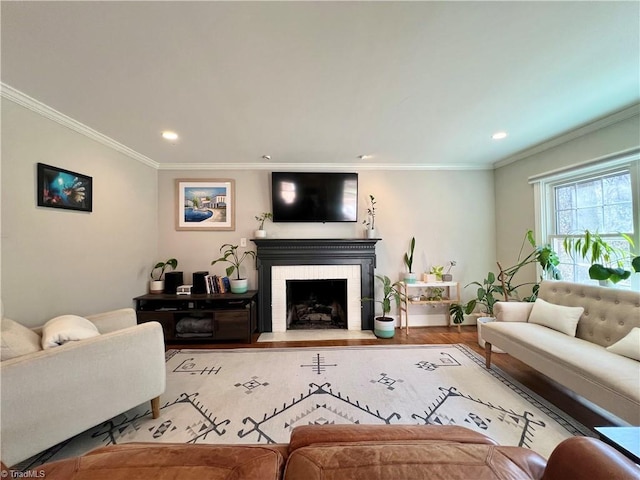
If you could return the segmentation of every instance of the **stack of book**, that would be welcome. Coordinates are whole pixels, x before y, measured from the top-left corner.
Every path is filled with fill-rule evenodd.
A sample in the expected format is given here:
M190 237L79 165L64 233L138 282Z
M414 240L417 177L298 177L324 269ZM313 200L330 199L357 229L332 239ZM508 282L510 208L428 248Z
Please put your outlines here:
M206 290L208 294L221 293L229 293L231 290L229 277L220 277L216 275L205 275Z

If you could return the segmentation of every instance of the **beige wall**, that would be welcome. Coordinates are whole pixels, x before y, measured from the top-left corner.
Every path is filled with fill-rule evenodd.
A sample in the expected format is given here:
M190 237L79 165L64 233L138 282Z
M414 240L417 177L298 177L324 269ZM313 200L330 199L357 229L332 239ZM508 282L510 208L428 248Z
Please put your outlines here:
M6 316L27 325L38 325L55 316L64 313L87 314L115 308L132 306L132 297L145 293L150 265L155 260L157 245L157 171L10 101L2 99L2 246L2 297ZM88 213L36 207L36 165L38 161L88 175L93 177L93 213Z
M2 295L6 315L29 325L37 325L60 313L86 314L133 304L131 298L146 291L149 271L154 262L176 256L188 284L194 271L207 270L221 275L225 266L210 267L223 243L237 244L244 237L251 249L256 214L270 210L269 170L195 171L158 171L7 100L2 103ZM487 271L494 270L496 259L508 264L515 260L524 232L534 226L533 188L527 183L528 176L637 146L639 124L637 116L494 171L359 171L359 219L364 218L369 193L377 197L378 262L376 272L398 279L404 270L402 258L412 236L416 236L415 271L424 272L434 265L457 260L453 275L463 285L483 278ZM233 178L236 182L236 231L229 232L175 231L175 178ZM90 214L35 207L35 178L37 161L94 176L94 211ZM364 236L361 220L352 224L265 224L270 236L345 238ZM443 322L443 311L417 307L415 324L437 324ZM252 288L257 288L255 271L249 262L244 267ZM465 301L473 295L472 287L462 291Z
M131 298L145 292L150 267L155 261L176 257L188 283L194 271L209 270L213 273L223 273L224 266L209 266L223 243L239 243L240 237L251 238L257 225L254 216L270 209L269 171L157 171L7 100L2 101L2 294L6 315L28 325L38 325L58 314L68 313L85 314L131 305ZM368 194L373 193L378 201L377 228L382 240L378 245L378 272L397 280L405 269L401 259L412 235L417 238L415 271L421 272L452 259L458 262L453 274L462 282L480 279L491 266L494 256L493 172L487 171L361 171L359 190L359 216L364 219ZM175 178L234 178L236 182L236 230L232 232L187 232L175 230ZM90 214L36 207L35 178L37 162L48 163L94 177L94 211ZM360 222L343 224L266 224L271 235L286 237L323 237L346 238L363 236L363 227ZM429 311L430 316L423 319L426 323L442 323L442 311ZM256 289L256 274L251 263L244 266L252 284ZM421 321L418 309L417 325Z
M534 220L534 187L527 182L530 176L582 163L629 149L640 145L640 119L636 116L601 129L495 170L497 259L512 263L517 257L523 236L528 229L535 229ZM533 268L523 273L523 280L531 281L535 279L535 272Z
M366 213L368 195L373 194L377 200L376 226L382 241L377 244L377 273L390 276L395 282L404 270L403 257L412 236L416 237L414 271L422 272L437 264L445 264L451 258L459 263L452 272L459 281L465 283L480 279L493 264L495 256L495 237L493 171L370 171L359 171L359 219L358 223L332 224L317 224L265 223L269 236L284 238L351 238L364 236L362 221ZM223 274L225 266L221 264L210 267L211 261L219 256L219 247L225 243L239 244L241 237L248 238L248 247L256 247L250 240L257 225L254 216L270 209L270 171L159 171L159 255L162 259L176 257L179 261L179 269L185 272L185 282L190 283L193 271L206 270L216 274ZM176 178L233 178L236 182L236 230L232 232L196 232L175 230L175 182ZM243 268L250 280L250 288L256 288L256 273L250 261ZM431 323L440 323L444 317L441 315L422 319ZM464 293L467 298L473 292L469 289Z

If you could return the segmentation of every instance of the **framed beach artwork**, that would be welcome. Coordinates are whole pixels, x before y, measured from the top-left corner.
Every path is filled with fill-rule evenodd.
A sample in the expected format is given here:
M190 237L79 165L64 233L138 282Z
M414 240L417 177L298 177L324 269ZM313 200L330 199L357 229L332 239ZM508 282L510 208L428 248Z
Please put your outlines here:
M92 212L92 192L93 182L92 177L41 163L37 163L37 206L74 210L88 212Z
M216 230L235 231L235 181L231 179L175 179L177 205L176 230L207 231Z

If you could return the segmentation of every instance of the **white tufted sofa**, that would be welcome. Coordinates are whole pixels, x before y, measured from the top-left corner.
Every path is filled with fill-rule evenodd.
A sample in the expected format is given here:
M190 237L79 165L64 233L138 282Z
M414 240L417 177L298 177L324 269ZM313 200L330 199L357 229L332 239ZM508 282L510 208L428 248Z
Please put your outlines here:
M583 307L584 311L578 322L575 337L528 321L533 304L521 302L498 302L495 306L496 321L483 326L487 367L491 365L491 344L501 349L593 403L632 425L640 425L640 361L610 352L606 348L626 337L634 327L640 327L640 293L618 289L557 281L542 281L538 297L550 303L570 307ZM640 345L635 346L640 352Z

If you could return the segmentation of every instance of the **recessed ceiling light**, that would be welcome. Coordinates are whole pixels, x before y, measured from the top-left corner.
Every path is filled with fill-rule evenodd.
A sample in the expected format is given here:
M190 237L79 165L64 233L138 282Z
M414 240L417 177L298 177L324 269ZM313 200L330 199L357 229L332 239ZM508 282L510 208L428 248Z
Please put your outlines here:
M265 155L267 154L263 155L262 156L261 158L268 161L271 160L271 156L269 155Z
M162 133L162 137L167 140L174 141L178 139L178 134L172 131L163 131Z
M503 139L507 137L507 133L503 131L499 131L501 132L497 132L492 135L492 139L497 140Z
M358 158L362 160L367 160L372 158L373 156L374 155L364 154L363 155L359 155Z

